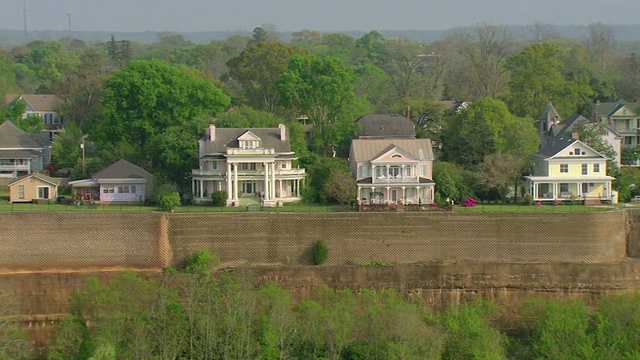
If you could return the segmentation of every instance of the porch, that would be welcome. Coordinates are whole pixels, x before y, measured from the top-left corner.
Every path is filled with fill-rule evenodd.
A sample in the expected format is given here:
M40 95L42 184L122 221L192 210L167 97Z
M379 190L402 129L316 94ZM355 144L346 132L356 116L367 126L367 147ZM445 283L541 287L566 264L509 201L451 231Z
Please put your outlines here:
M380 204L417 205L433 203L433 195L434 193L433 184L424 184L420 186L358 186L357 199L359 204Z
M526 178L526 187L527 193L531 195L534 201L560 201L583 200L612 200L612 192L611 183L613 178L608 176L597 179L550 179L546 177L538 177L530 176Z

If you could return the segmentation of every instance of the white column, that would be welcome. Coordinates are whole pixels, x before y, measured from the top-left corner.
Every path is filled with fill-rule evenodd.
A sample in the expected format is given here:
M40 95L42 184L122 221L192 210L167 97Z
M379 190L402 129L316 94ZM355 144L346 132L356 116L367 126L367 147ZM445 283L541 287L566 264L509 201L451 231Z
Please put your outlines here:
M196 184L196 180L194 179L192 179L192 193L194 197L197 196L196 189L195 190Z
M420 193L420 187L418 186L415 187L416 193L415 197L416 196L418 198L415 200L419 202L417 203L422 203L423 200Z
M402 191L402 195L403 205L406 205L406 187L404 186L401 187ZM404 171L404 167L403 165L403 169Z
M391 179L390 178L390 165L387 164L386 166L387 174L387 180Z
M552 199L555 200L557 199L557 195L556 197L557 191L557 185L559 184L555 183L550 184L552 185Z
M274 199L276 198L275 189L275 162L274 162L270 164L271 167L270 172L271 170L270 176L271 174L271 188L272 198Z
M264 178L263 194L264 200L268 200L270 193L269 195L268 178L269 180L268 173L268 167L266 162L263 162Z
M390 203L390 188L388 185L386 188L386 203ZM387 164L387 168L389 167Z
M282 180L279 180L279 197L281 197L282 199L283 195L282 190L283 192Z
M296 193L297 197L300 197L300 186L301 182L300 179L297 179L296 184Z
M233 192L232 191L231 172L231 163L227 163L227 167L226 180L227 184L226 185L227 189L226 189L228 196L228 200L232 200L232 196Z
M401 165L401 176L403 180L403 182L406 177L405 169L405 165L403 165L405 164ZM403 198L407 198L404 195L404 191L403 194Z
M233 188L234 194L233 199L237 201L238 201L239 194L238 193L238 165L239 164L235 163L233 165ZM238 205L240 204L235 204Z
M199 186L200 198L203 198L204 197L203 193L204 181L202 180L199 181Z
M375 181L375 177L376 179L375 172L376 165L371 164L373 165L371 165L371 169L372 185Z

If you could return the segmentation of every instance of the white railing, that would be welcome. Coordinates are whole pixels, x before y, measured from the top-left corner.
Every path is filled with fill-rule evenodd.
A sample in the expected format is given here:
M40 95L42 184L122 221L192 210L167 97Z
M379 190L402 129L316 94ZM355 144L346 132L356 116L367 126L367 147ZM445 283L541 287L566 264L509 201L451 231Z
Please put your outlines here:
M192 170L192 175L199 176L225 176L226 172L226 170L207 170L196 169Z
M226 150L227 155L271 155L275 154L275 150L272 148L263 148L249 149L231 148L227 148L227 152Z
M372 183L417 183L419 182L419 178L415 176L403 176L405 177L399 176L401 177L393 176L379 176L381 177L374 178L372 179Z
M0 164L0 171L29 171L29 165L16 165Z

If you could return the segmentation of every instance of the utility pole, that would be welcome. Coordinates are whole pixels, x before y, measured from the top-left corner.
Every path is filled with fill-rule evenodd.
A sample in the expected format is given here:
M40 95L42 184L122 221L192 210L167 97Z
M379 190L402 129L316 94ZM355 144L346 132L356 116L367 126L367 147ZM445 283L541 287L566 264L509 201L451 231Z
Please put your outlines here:
M24 31L24 35L26 38L28 34L27 29L27 4L26 0L23 0L23 17Z
M84 177L85 175L85 140L83 136L82 142L80 145L80 146L82 150L82 171Z

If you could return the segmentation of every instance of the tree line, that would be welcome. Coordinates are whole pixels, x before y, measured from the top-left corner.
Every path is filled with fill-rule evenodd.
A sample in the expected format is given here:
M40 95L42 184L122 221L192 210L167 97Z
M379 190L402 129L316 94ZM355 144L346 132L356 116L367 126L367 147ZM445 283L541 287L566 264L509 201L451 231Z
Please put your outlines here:
M270 284L256 287L247 268L212 277L198 272L196 265L186 274L166 274L159 280L145 279L133 273L125 273L101 284L96 278L88 279L84 288L73 296L69 313L55 329L49 346L42 350L42 357L51 359L423 359L633 359L639 356L640 340L636 333L640 322L639 292L604 296L595 307L588 307L581 301L546 301L536 298L526 301L515 316L503 314L499 305L481 299L437 311L421 299L407 297L394 290L336 289L320 286L303 295L293 296L289 291ZM36 355L21 330L13 323L0 321L0 358L29 359Z
M90 44L69 37L58 41L33 41L27 44L0 50L0 93L55 93L62 99L61 111L68 126L55 140L53 150L54 166L73 178L82 178L122 157L151 171L160 182L180 190L188 202L188 172L197 165L197 141L214 117L219 126L273 126L284 122L292 131L292 147L299 156L299 164L310 169L311 185L304 197L310 201L353 201L355 191L337 199L334 189L342 185L347 166L326 157L346 158L351 141L357 131L354 120L366 113L405 113L416 125L418 136L431 138L438 147L438 159L448 164L437 165L435 175L450 183L461 177L470 180L454 189L436 185L439 197L459 200L460 196L505 200L506 184L528 171L526 157L538 150L536 119L550 101L564 117L574 114L589 116L593 102L620 99L635 101L640 97L640 59L619 45L612 28L599 23L589 25L586 40L563 39L549 24L537 24L535 41L524 42L504 27L485 24L452 32L443 40L426 43L384 36L376 30L355 38L343 33L322 33L311 30L294 31L289 42L283 42L275 30L259 27L249 36L237 35L205 44L195 44L178 34L161 34L155 43L147 45L113 37L107 42ZM2 117L15 120L27 131L38 131L38 126L18 117L20 104L4 104ZM500 179L489 173L491 163L508 161L512 166L508 178ZM447 111L438 100L456 100L474 102L466 111ZM79 142L88 141L85 173L80 165ZM615 185L620 190L634 181L628 179ZM312 127L304 129L299 122L307 117ZM333 181L321 172L335 174ZM612 167L612 175L621 175Z

